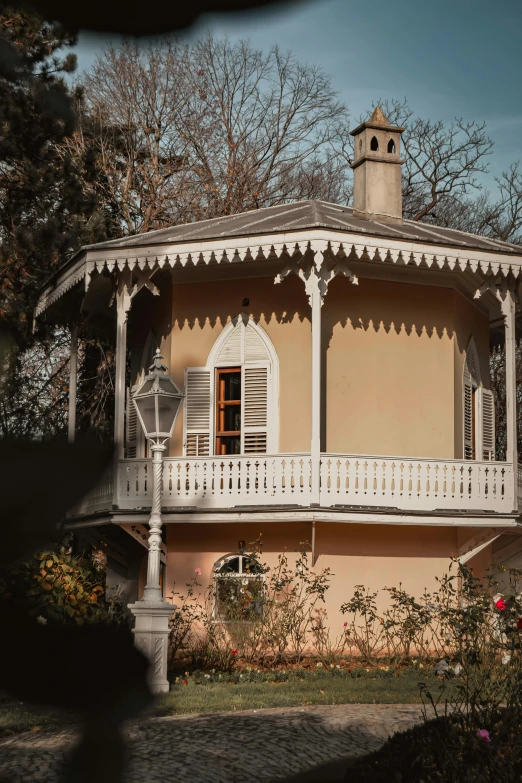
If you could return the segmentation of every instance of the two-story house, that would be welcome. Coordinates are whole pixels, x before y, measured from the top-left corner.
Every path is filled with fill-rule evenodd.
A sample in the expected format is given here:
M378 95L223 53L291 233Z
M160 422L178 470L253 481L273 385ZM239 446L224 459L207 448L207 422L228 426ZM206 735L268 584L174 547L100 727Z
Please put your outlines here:
M494 559L511 559L520 551L519 480L516 428L515 319L522 260L521 248L499 241L402 219L400 140L402 129L390 125L379 109L354 131L354 208L316 201L287 204L157 231L81 248L43 289L35 317L72 326L70 437L74 436L76 334L87 324L116 333L116 395L114 433L118 453L112 474L72 512L70 527L86 542L105 541L111 583L124 583L129 602L138 598L143 590L151 490L150 455L129 397L159 349L185 399L163 465L163 589L166 596L201 569L203 582L210 582L228 555L262 535L264 561L272 564L279 553L309 541L313 563L333 571L327 605L331 618L360 582L374 589L401 583L417 596L447 569L451 555L461 557L480 571ZM490 328L506 335L507 461L495 460L495 416L489 369Z

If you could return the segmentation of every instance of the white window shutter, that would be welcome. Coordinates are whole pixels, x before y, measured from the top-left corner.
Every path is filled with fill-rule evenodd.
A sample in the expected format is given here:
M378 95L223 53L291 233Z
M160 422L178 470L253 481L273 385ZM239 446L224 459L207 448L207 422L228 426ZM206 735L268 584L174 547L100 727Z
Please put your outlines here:
M243 387L242 394L242 416L243 420L242 435L242 446L241 450L243 454L266 453L269 440L269 401L270 369L268 364L263 364L244 365L242 376Z
M464 374L464 419L463 423L464 429L464 459L473 459L474 450L473 435L473 388L470 374L467 365Z
M211 371L205 368L186 368L185 375L184 446L185 456L208 456L210 452L212 403L211 380Z
M126 456L129 460L137 457L138 439L138 431L140 427L136 409L132 399L132 391L130 387L128 387L126 397Z
M487 460L495 460L495 413L493 392L482 387L480 396L481 408L480 420L482 429L482 459Z

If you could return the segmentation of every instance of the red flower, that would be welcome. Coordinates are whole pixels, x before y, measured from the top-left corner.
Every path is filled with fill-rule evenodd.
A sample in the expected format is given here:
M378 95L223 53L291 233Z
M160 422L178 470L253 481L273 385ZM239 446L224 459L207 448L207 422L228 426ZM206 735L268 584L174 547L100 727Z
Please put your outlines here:
M517 619L517 627L521 630L522 630L522 617Z
M237 649L233 649L231 652L232 657L233 656L236 656L238 654L238 650Z
M501 599L498 599L495 605L496 607L499 611L503 611L507 608L507 604L503 598L499 598Z
M183 682L184 685L188 685L188 680L186 679L184 679Z

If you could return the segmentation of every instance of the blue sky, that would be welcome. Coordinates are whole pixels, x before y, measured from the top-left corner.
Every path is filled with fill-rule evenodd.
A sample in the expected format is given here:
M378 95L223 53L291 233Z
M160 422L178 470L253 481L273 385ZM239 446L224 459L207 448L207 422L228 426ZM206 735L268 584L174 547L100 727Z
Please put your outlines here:
M456 116L487 121L489 132L495 143L488 183L512 162L522 158L522 2L517 0L372 0L309 0L301 3L290 3L278 10L265 10L237 15L207 16L181 38L190 43L210 28L217 35L228 35L231 40L247 38L253 46L266 50L274 44L293 51L300 60L321 65L355 118L366 112L378 97L408 97L411 107L422 117L449 121ZM77 50L80 70L87 69L109 41L107 37L81 34Z

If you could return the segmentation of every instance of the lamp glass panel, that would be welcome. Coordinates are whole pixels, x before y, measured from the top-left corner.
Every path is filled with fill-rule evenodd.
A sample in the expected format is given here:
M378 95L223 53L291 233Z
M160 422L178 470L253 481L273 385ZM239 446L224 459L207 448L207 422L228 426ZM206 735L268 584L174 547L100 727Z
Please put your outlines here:
M135 401L147 435L156 431L155 401L154 398L155 394L148 397L138 397Z
M177 397L164 395L158 395L159 431L166 433L170 433L172 429L181 400Z
M159 386L162 391L169 393L175 393L176 389L173 384L170 378L159 378L158 380Z
M154 382L154 378L150 379L146 379L143 383L143 384L139 390L139 395L144 394L150 391L152 387Z

